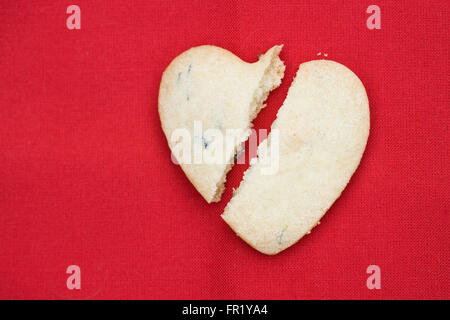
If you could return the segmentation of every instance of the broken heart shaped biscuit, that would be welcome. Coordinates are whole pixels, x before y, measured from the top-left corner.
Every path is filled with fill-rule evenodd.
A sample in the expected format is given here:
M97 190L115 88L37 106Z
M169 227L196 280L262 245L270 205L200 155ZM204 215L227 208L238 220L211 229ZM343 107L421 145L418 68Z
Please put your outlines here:
M365 88L357 76L350 70L341 64L327 60L316 60L301 64L282 107L280 108L268 138L258 148L258 158L244 174L244 178L234 196L227 205L222 217L241 238L258 251L269 255L276 254L294 244L312 229L340 195L358 166L364 151L369 134L370 122L369 106ZM269 153L265 152L273 143L279 143L278 170L271 174L264 174L265 164Z
M163 73L159 91L158 105L162 127L173 155L191 182L208 203L219 201L223 192L227 172L231 169L235 154L240 151L242 142L249 138L251 123L263 106L269 92L279 86L285 70L285 66L278 56L283 46L275 46L269 50L254 63L246 63L230 52L218 47L206 45L189 49L174 59ZM201 134L209 130L221 133L234 130L231 143L222 150L221 159L215 162L199 161L191 154L191 149L200 150L200 155L206 157L222 146L212 135Z

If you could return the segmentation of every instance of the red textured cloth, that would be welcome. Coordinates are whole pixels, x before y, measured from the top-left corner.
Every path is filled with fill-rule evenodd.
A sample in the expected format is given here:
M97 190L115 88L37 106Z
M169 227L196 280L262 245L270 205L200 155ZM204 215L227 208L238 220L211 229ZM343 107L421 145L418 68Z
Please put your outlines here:
M449 161L450 88L449 73L450 14L447 1L264 1L86 1L44 1L2 0L0 8L0 298L33 298L266 299L353 299L450 298L449 291ZM179 166L173 165L156 108L161 73L173 58L188 48L209 43L225 48L247 61L254 62L259 54L276 44L285 44L281 56L287 67L283 84L268 98L268 104L255 121L255 129L269 128L284 98L300 63L317 58L318 51L351 68L363 81L370 100L371 132L363 160L345 191L322 220L321 225L295 245L276 256L263 256L239 239L219 216L248 165L236 165L230 173L222 202L208 205L190 184ZM81 30L66 29L66 7L76 3L81 9ZM81 290L66 289L66 267L75 264L81 267ZM381 7L381 31L366 28L367 7L373 3ZM370 264L381 267L381 290L368 290L366 269Z

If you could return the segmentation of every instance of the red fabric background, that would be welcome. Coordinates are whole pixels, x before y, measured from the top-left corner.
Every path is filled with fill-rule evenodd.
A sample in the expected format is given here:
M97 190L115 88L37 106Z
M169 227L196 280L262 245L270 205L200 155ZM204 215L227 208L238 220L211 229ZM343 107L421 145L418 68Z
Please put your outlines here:
M449 140L450 108L449 53L450 14L447 1L250 1L44 1L2 0L0 10L0 298L105 298L268 299L315 298L354 299L449 298ZM224 47L249 62L256 61L258 54L281 42L285 45L281 56L287 65L285 81L269 98L268 105L255 121L255 129L269 128L300 63L317 58L317 52L328 53L328 58L345 64L357 74L366 86L371 107L371 133L362 163L345 191L312 234L277 256L265 256L245 245L219 217L248 165L237 165L229 175L226 192L221 203L208 205L190 184L180 168L172 163L157 111L157 96L161 73L174 57L194 45L212 44ZM82 290L67 290L65 268L73 263L82 267ZM381 267L382 290L366 289L366 267L375 263ZM372 3L381 7L382 30L366 29L366 8ZM66 6L75 3L81 7L81 30L66 29Z

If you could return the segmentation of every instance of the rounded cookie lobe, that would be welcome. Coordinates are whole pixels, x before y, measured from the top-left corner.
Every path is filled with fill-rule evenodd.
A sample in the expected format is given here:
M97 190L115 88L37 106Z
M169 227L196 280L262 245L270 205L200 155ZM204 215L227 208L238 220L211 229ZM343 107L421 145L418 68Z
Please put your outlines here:
M295 243L312 229L340 195L358 166L368 139L370 124L369 104L365 88L357 76L345 66L331 60L316 60L301 64L289 91L287 97L279 111L267 140L258 147L258 159L246 172L239 188L225 209L222 217L240 237L257 250L266 254L276 254ZM267 170L268 166L277 170Z

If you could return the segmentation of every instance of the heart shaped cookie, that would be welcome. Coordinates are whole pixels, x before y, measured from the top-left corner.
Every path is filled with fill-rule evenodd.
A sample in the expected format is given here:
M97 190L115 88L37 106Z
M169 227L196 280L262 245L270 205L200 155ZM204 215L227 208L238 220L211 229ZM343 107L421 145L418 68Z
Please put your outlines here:
M258 158L245 173L244 178L235 194L226 207L222 217L241 238L258 251L267 254L276 254L295 243L317 225L322 217L343 191L357 167L363 154L369 134L370 122L369 106L365 88L357 76L346 67L336 62L325 60L316 60L301 64L283 105L280 109L268 137L258 148ZM266 171L268 159L277 162L276 170ZM275 156L267 150L279 150L279 154ZM277 143L279 147L271 148Z
M223 191L227 173L231 168L236 153L241 149L241 145L250 135L251 122L262 108L269 92L279 86L284 73L285 66L278 56L283 46L275 46L269 50L254 63L246 63L227 50L213 46L201 46L189 49L174 59L163 73L160 86L158 104L162 127L173 155L191 182L208 203L219 201ZM231 142L223 149L220 160L212 162L201 161L222 146L219 139L215 139L213 134L203 134L209 130L225 134L226 130L233 131ZM200 149L200 161L196 161L196 153Z

